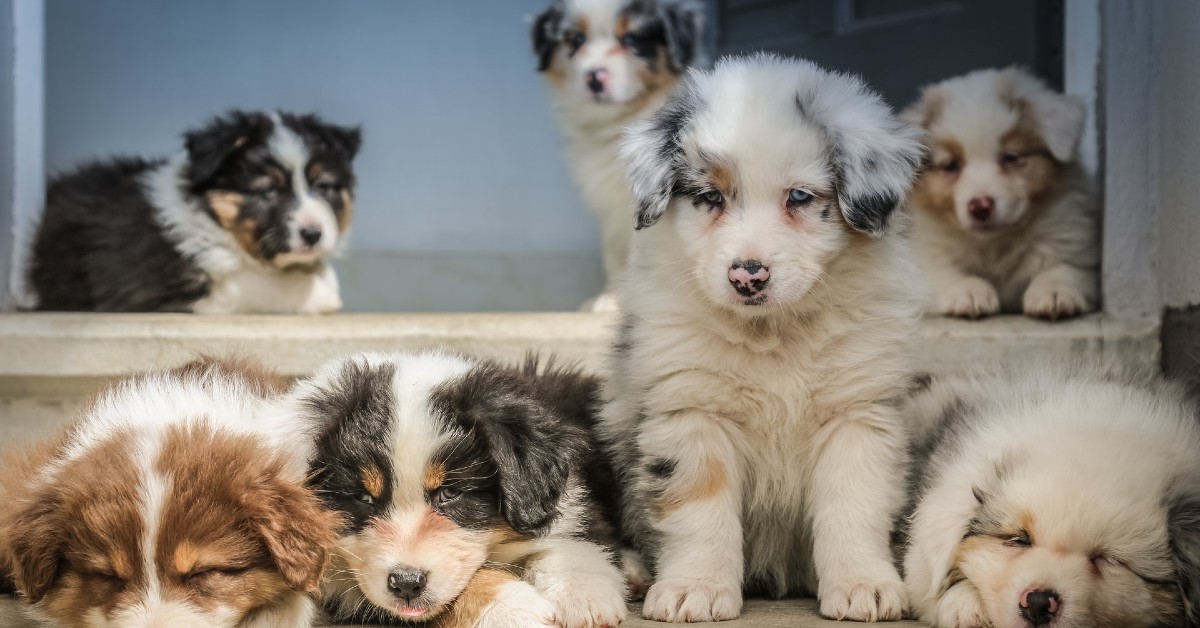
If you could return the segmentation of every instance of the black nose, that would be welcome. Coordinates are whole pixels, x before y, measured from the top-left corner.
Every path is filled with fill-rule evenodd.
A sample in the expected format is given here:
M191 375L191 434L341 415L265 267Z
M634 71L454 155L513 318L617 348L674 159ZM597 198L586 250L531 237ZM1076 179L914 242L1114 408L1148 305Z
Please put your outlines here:
M322 236L321 228L316 226L304 226L299 229L299 234L303 242L309 246L314 246L319 242Z
M590 91L595 94L600 94L604 89L604 84L600 77L600 72L595 70L591 71L588 71L586 75L586 84Z
M1060 602L1058 594L1051 590L1034 590L1026 593L1020 607L1021 616L1035 626L1043 626L1050 623L1059 610Z
M410 600L421 595L427 583L427 576L425 571L415 569L403 568L388 574L388 588L395 596Z

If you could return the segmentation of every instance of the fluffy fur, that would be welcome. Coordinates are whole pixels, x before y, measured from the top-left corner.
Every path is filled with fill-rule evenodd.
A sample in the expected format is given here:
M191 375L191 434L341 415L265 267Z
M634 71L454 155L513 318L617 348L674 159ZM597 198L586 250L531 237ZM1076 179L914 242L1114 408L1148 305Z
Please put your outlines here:
M918 309L907 280L912 274L904 239L888 228L889 218L906 193L921 157L919 133L898 120L859 80L797 60L760 56L722 60L712 72L693 71L661 111L631 129L624 151L636 200L638 227L620 299L625 312L600 427L616 453L625 488L624 525L651 563L657 579L646 596L643 615L660 621L730 620L741 612L743 588L773 596L802 592L817 595L825 617L866 620L899 618L905 606L904 590L887 545L892 520L903 504L904 429L896 406L909 381L900 345L914 330Z
M931 284L929 310L939 313L973 318L1003 312L1021 312L1038 318L1061 319L1095 310L1098 304L1098 207L1088 179L1076 161L1076 148L1082 132L1085 115L1083 106L1019 69L981 70L925 88L920 100L904 114L928 130L931 155L909 199L915 216L914 237L918 259Z
M567 162L587 204L599 221L607 283L604 293L584 307L602 310L615 308L615 282L626 265L632 228L628 212L633 203L618 155L622 126L645 118L660 107L687 67L702 64L703 8L696 2L663 0L556 0L535 19L532 35L539 68L550 86L554 110L566 141Z
M1161 628L1200 625L1200 409L1173 386L1154 378L1080 368L1045 366L940 379L913 400L913 416L921 432L915 441L914 508L905 560L906 580L916 612L935 627Z
M186 627L284 628L309 626L317 609L307 593L315 592L336 538L337 520L304 485L306 462L270 440L279 430L254 418L266 397L281 392L270 376L246 364L199 361L170 372L149 373L117 384L100 393L58 438L8 455L0 489L0 566L10 569L32 615L53 625L74 628L173 626Z
M473 614L465 605L484 615L488 626L615 626L625 616L624 583L613 556L614 484L607 461L589 447L599 391L595 379L531 361L520 368L440 353L420 354L361 354L328 364L309 380L297 383L279 413L301 417L303 427L294 433L311 448L311 484L329 507L344 514L347 522L334 557L334 570L321 589L327 609L339 621L450 621ZM507 582L503 591L482 592L469 582L481 568L513 568L526 582Z
M28 273L38 309L78 311L184 311L204 313L321 313L342 308L337 279L326 259L340 249L352 217L354 177L351 163L360 146L360 131L327 124L316 116L235 111L185 134L186 151L169 160L122 158L89 163L50 182L47 203L35 238Z

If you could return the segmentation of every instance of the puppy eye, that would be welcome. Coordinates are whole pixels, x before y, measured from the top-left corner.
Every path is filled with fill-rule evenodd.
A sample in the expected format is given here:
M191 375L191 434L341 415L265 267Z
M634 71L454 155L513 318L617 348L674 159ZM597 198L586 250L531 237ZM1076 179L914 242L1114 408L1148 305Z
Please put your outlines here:
M788 200L788 205L792 207L808 205L813 200L814 195L803 189L794 188L789 191Z
M369 505L374 505L375 501L373 496L366 493L358 495L357 500L360 502Z
M256 195L265 201L269 202L273 202L279 198L279 189L272 187L270 188L265 188L257 191Z
M713 208L720 208L724 203L724 198L721 192L714 190L710 190L704 192L699 195L699 200Z
M1000 165L1007 167L1017 165L1021 160L1021 156L1014 153L1002 153L999 160Z
M462 494L462 490L452 487L443 486L435 490L432 497L434 505L441 506L451 502L458 498Z
M577 50L586 43L586 35L579 31L569 31L563 34L563 40L568 46L574 50Z
M957 160L950 160L942 165L941 168L944 172L951 173L957 173L961 168L961 163Z
M321 194L336 193L340 188L339 184L329 181L318 181L313 186L314 190Z
M1005 541L1005 545L1022 549L1032 547L1033 543L1027 532L1021 531L1020 533L1009 538Z
M627 33L619 38L619 43L625 48L633 50L639 50L644 42L642 37L633 33Z
M1103 552L1097 552L1091 556L1091 561L1096 569L1102 569L1108 567L1120 567L1124 565L1121 562L1115 558Z

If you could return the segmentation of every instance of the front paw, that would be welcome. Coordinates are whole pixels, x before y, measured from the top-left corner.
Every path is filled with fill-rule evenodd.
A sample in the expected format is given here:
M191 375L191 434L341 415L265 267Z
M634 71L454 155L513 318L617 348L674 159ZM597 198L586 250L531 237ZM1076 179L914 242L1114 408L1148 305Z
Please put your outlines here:
M622 623L627 613L625 598L624 581L615 577L611 579L595 578L541 591L552 603L556 609L559 625L569 628L612 628Z
M977 593L972 586L961 583L952 587L943 594L936 604L935 617L922 617L936 628L984 628L987 624Z
M1055 320L1075 317L1090 310L1090 305L1084 291L1072 284L1052 280L1040 281L1036 278L1026 290L1023 299L1023 310L1026 315L1037 318Z
M683 579L671 579L656 582L649 588L643 607L643 616L652 620L672 622L697 622L731 620L739 617L742 604L742 594L739 586L719 585L707 581Z
M905 588L897 575L881 577L846 578L831 582L822 581L819 586L819 599L820 615L830 619L874 622L879 621L895 621L901 619L907 607Z
M524 580L505 583L498 591L495 601L488 607L474 624L475 628L546 628L558 626L555 606Z
M591 312L613 312L620 310L617 297L615 293L606 291L584 302L580 307L580 311Z
M963 277L941 292L938 304L938 312L950 316L970 318L978 318L994 314L999 311L999 297L997 291L990 283L979 277Z

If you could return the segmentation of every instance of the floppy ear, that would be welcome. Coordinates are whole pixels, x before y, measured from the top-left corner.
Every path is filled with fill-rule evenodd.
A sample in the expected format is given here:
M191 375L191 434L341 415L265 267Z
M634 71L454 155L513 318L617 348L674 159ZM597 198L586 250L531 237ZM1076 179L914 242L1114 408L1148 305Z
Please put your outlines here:
M939 116L947 97L944 89L935 84L923 88L917 101L911 104L900 113L900 119L910 125L927 129L934 119Z
M253 524L261 535L280 573L292 589L317 594L324 570L328 563L340 524L339 516L321 507L315 495L297 483L273 474L262 479L257 488L247 499L247 503L256 507Z
M563 8L560 0L555 0L551 5L534 18L531 34L534 51L538 58L537 71L542 72L548 69L551 63L554 52L559 42L559 28L563 13Z
M361 127L349 127L330 124L326 123L321 126L324 132L324 140L334 146L345 152L348 160L352 160L356 156L360 149L362 144L362 138Z
M188 155L187 178L194 186L208 182L229 158L248 146L259 144L266 141L273 127L273 123L266 115L256 112L245 112L235 110L213 120L205 126L185 132L185 145Z
M658 13L665 32L668 56L672 69L679 72L693 65L703 65L702 57L704 16L703 7L690 1L659 5Z
M840 74L828 75L811 63L803 72L796 101L802 115L825 127L832 149L831 159L835 172L838 199L843 217L852 228L874 237L880 237L886 230L889 217L903 201L924 158L923 133L915 127L900 120L881 99L857 78Z
M1060 162L1068 162L1073 159L1083 132L1087 109L1074 97L1059 93L1051 89L1038 79L1020 70L1010 68L1005 70L1014 82L1015 93L1020 105L1024 108L1035 124L1039 133L1053 157Z
M1168 507L1168 529L1172 553L1174 557L1179 586L1188 628L1200 628L1200 494L1183 494L1171 500Z
M0 551L0 581L5 571L10 571L17 590L21 591L32 604L42 599L57 579L64 550L63 538L64 534L61 512L55 500L40 500L19 510L0 530L0 543L7 543L6 548Z
M663 107L648 119L629 125L626 129L621 151L626 167L626 175L636 201L636 229L640 230L656 223L665 212L675 192L682 153L680 137L699 105L690 77L686 77Z

